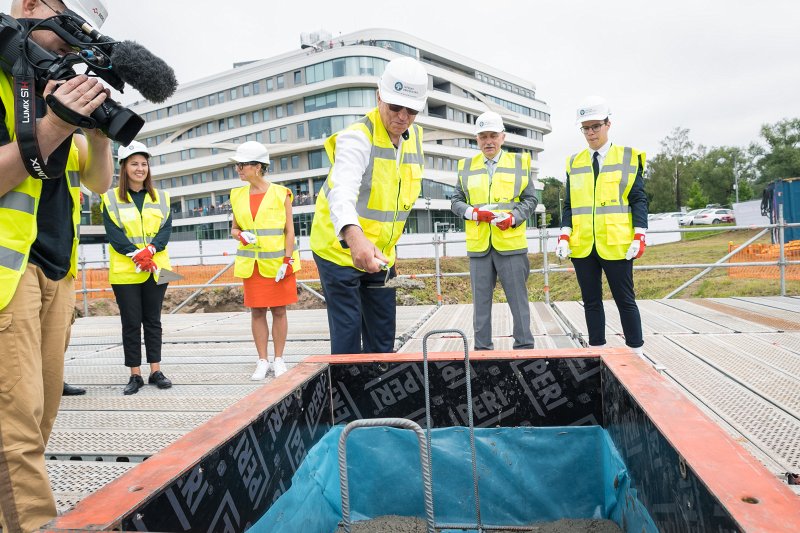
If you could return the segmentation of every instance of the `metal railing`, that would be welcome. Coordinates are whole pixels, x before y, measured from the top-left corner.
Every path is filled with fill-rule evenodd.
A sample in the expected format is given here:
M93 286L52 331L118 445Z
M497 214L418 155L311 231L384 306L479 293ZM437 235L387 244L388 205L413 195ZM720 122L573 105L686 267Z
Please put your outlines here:
M764 225L736 226L681 227L676 229L648 230L648 234L743 231L762 230L728 253L715 263L701 263L634 265L635 270L705 269L685 282L664 297L671 298L713 270L719 268L752 267L777 267L779 271L779 295L786 296L786 266L800 263L786 259L785 229L793 227L800 227L800 223L786 223L781 208L778 223ZM397 244L398 248L409 246L434 246L434 273L399 275L397 279L435 279L437 307L443 304L442 279L449 277L470 277L470 272L442 272L441 259L446 253L446 245L466 243L466 238L448 239L445 232L436 232L430 241L416 242L401 242ZM728 263L729 259L766 234L772 230L776 233L779 249L779 255L777 261L746 262ZM529 235L527 240L539 240L539 252L544 252L542 268L530 269L530 274L543 274L543 288L545 303L550 305L550 273L573 272L574 268L570 266L551 266L547 250L548 242L558 236L550 236L545 223L545 215L542 214L538 235ZM195 284L170 285L167 290L182 289L198 289L171 312L174 313L207 288L241 286L242 282L228 283L214 283L214 281L233 265L233 257L229 254L202 254L194 255L175 256L171 259L192 259L199 258L198 264L202 265L204 259L219 257L231 258L230 262L220 265L220 271L214 274L207 283ZM111 292L112 288L86 288L86 265L98 263L108 265L108 259L88 261L81 257L79 263L82 279L81 289L75 291L82 296L84 316L89 316L88 303L88 293L107 291ZM324 301L324 297L316 291L309 287L307 283L319 283L320 279L298 279L298 284L305 290ZM309 248L298 248L299 252L311 252Z

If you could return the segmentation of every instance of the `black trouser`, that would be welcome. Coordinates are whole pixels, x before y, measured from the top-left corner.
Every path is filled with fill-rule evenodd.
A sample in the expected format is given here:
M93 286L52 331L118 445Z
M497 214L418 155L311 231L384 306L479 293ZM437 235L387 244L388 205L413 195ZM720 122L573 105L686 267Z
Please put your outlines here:
M136 284L111 284L119 307L122 326L122 332L125 366L130 367L137 367L141 366L142 357L141 346L142 326L144 330L144 342L146 350L146 358L148 363L159 363L161 359L162 329L161 322L161 312L163 300L167 289L167 284L157 285L151 275L145 282Z
M332 354L365 353L393 353L396 327L396 289L382 287L386 279L386 272L382 271L374 274L363 272L351 267L337 265L314 254L314 259L317 265L326 302Z
M602 279L601 272L604 272L620 315L620 319L627 345L634 348L644 346L640 314L635 299L633 276L633 260L608 260L601 258L594 247L587 258L573 258L572 261L582 295L590 345L597 346L605 344L605 316L602 297Z

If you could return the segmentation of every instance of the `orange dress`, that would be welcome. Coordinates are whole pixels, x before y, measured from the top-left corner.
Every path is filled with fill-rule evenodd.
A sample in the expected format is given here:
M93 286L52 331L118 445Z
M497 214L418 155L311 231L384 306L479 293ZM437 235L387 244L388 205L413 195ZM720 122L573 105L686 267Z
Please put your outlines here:
M281 281L276 283L274 279L262 276L256 262L252 276L243 279L244 291L244 306L252 308L258 308L279 307L294 303L298 301L295 273L287 271L286 275ZM250 195L250 209L254 218L266 193Z

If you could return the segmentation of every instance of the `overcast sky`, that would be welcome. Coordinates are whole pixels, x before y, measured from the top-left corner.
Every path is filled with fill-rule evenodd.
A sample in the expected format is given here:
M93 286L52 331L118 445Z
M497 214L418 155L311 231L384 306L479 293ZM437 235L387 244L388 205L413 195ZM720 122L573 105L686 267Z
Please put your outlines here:
M299 48L299 34L323 28L335 36L370 27L384 27L403 31L534 82L538 98L550 106L553 133L545 136L541 175L563 177L564 158L586 145L574 122L575 107L582 98L593 93L607 97L612 109L611 140L657 154L661 141L675 126L690 128L692 141L710 146L743 145L758 139L761 125L800 116L800 2L793 0L678 0L661 2L560 0L493 1L407 0L403 2L238 0L105 0L110 13L102 32L118 39L135 39L172 65L180 82L195 80L230 68L234 62L264 58ZM10 0L0 0L1 11L8 12ZM129 103L133 97L126 95L118 98Z

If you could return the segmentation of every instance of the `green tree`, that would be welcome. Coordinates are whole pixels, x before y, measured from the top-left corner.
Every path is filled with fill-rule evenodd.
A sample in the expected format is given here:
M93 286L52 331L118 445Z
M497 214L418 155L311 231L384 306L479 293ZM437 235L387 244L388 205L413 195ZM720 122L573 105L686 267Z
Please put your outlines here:
M561 223L561 205L565 196L565 184L561 181L553 177L548 177L541 180L544 185L544 189L542 192L542 202L546 209L548 220L548 226L553 227L560 227Z
M758 183L760 190L765 185L777 179L783 178L800 177L800 118L782 120L772 125L768 124L763 125L761 129L761 135L766 141L768 146L763 157L757 164L761 173Z
M754 161L743 148L726 146L720 147L714 147L708 150L701 146L698 150L697 157L690 165L690 172L700 184L702 192L708 197L708 202L723 205L733 204L737 199L736 187L739 187L738 201L745 201L753 198L753 191L749 184L755 179L756 170Z
M103 223L101 208L101 204L98 200L98 202L92 203L90 209L91 215L90 213L91 224L96 225L102 225Z
M663 153L658 153L648 161L645 177L645 191L648 197L650 213L657 213L675 211L675 202L674 161ZM685 204L688 189L692 181L690 173L681 172L679 177L681 194L681 205Z
M685 170L687 166L693 159L692 152L694 145L689 138L690 129L675 127L671 133L661 141L662 152L671 163L672 167L672 175L674 195L674 200L673 205L675 211L680 210L685 194L682 194L682 184L683 186L682 174Z
M695 209L704 208L709 202L709 198L703 192L703 190L698 181L694 181L689 188L689 196L687 204L690 209Z

